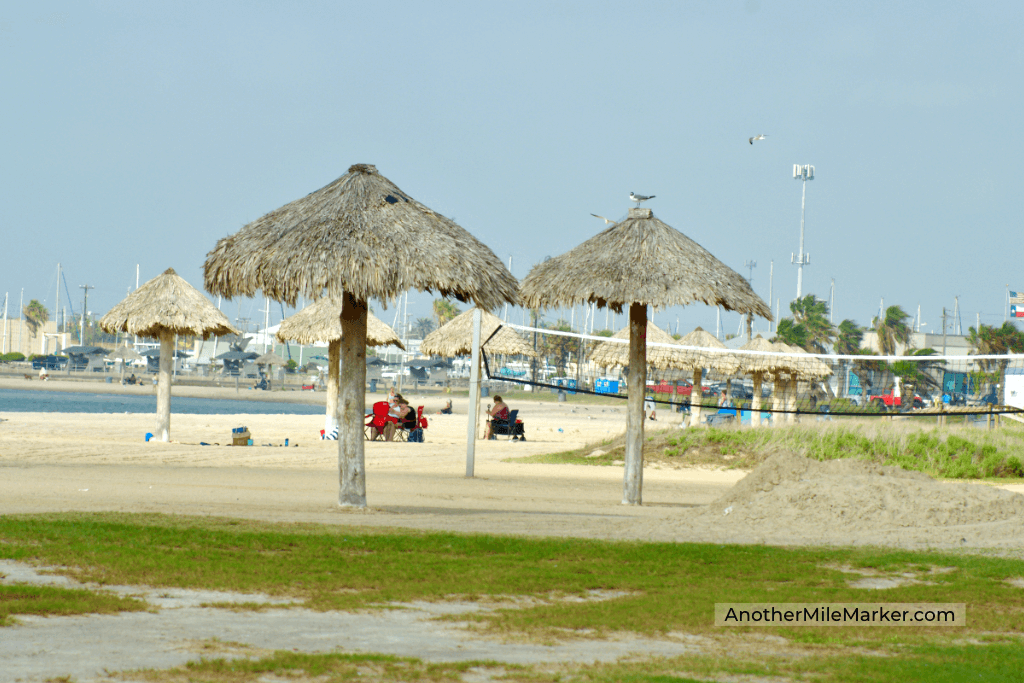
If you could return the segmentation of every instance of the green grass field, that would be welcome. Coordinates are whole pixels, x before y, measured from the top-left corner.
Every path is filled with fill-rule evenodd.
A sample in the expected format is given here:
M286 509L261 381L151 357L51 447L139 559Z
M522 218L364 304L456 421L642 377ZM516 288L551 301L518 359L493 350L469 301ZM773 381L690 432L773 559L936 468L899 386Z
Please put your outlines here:
M680 658L550 670L536 667L515 668L491 663L435 666L414 660L347 658L335 655L270 655L242 663L214 658L180 670L147 673L154 680L224 681L257 680L256 671L324 671L322 680L346 680L360 670L379 680L458 680L467 665L501 670L504 680L663 681L754 675L818 681L1019 680L1024 667L1024 590L1013 583L1024 576L1024 561L994 557L862 548L790 548L523 538L259 523L243 521L110 513L0 517L0 558L51 566L82 581L264 593L291 597L316 610L383 609L396 602L533 598L527 605L458 616L473 629L494 636L547 643L634 633L656 638L682 632L709 642L710 653ZM964 627L769 626L715 627L712 619L715 602L866 602L967 603L969 620ZM76 595L49 594L45 603L6 598L7 614L64 614L141 608L135 604L88 603ZM920 582L886 590L866 591L849 586L850 569L885 575L908 575ZM566 596L586 597L600 590L606 599L567 601Z

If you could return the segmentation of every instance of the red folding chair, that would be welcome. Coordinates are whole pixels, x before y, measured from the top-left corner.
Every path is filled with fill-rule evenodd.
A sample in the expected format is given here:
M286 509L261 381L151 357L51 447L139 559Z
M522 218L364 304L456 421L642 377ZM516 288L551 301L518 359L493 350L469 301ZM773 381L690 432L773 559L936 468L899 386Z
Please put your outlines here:
M384 428L387 422L392 422L397 424L397 419L389 415L389 404L385 401L373 403L371 410L372 414L370 421L364 425L364 437L368 440L375 440L379 438L383 438Z

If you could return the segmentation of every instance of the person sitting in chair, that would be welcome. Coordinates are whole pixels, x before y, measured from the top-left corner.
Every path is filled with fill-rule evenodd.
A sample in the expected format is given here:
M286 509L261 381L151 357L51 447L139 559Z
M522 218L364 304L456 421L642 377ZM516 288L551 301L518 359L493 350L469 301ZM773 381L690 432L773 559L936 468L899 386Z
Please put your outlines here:
M417 425L417 418L416 411L412 409L407 400L400 394L396 394L395 399L396 403L389 411L389 416L399 419L397 423L389 421L384 425L384 436L386 441L392 441L396 431L399 428L409 430L414 429Z
M449 399L444 407L440 410L439 410L437 414L444 414L448 415L453 414L452 405L452 401Z
M509 407L503 401L500 395L494 395L494 404L486 411L490 418L487 422L485 437L488 440L495 438L493 431L493 423L495 420L507 422L509 418Z

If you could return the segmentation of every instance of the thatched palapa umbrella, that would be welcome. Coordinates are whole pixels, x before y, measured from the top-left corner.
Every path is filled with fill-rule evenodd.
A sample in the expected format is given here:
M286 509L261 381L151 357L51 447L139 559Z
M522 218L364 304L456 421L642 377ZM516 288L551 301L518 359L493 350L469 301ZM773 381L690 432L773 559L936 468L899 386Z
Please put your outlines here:
M628 367L630 349L629 342L629 327L627 326L612 335L610 339L626 340L626 343L601 341L597 343L588 356L588 360L598 366L607 368L617 366ZM668 344L677 345L676 340L652 322L648 320L646 331L645 341L648 346L646 350L646 359L647 365L663 370L674 366L672 362L675 350L662 346L649 346L653 344Z
M124 378L125 366L128 361L142 360L143 356L127 345L124 345L115 349L107 358L115 360L122 360L121 364L120 379L123 384Z
M642 483L643 403L646 378L646 352L647 306L675 306L699 301L744 313L752 313L771 319L770 309L752 290L747 280L681 233L655 218L650 209L630 208L628 217L566 253L535 266L520 287L525 305L535 308L593 303L620 313L625 305L629 308L630 347L628 389L627 429L623 504L640 504Z
M700 424L701 410L703 398L702 374L706 367L727 375L735 374L739 368L739 360L732 354L703 352L699 349L726 349L727 347L718 339L698 326L695 330L685 336L678 341L679 346L689 347L680 354L683 359L676 367L692 370L693 376L693 385L691 393L691 426Z
M457 316L423 338L420 347L420 352L427 355L436 355L448 358L472 354L473 326L474 307ZM481 324L480 341L483 350L497 354L538 357L532 347L515 331L506 327L498 317L481 308ZM477 415L468 415L473 427L473 433L477 434ZM481 391L478 383L476 391Z
M110 333L121 332L160 339L159 375L157 394L157 419L156 436L160 441L169 442L171 385L174 354L173 339L176 334L199 336L207 340L210 336L238 333L225 316L201 293L169 268L162 274L144 284L108 312L99 322L101 328Z
M281 342L293 341L305 345L321 342L328 342L328 364L325 429L328 433L338 426L338 408L340 381L340 365L342 330L341 320L342 300L336 297L324 297L281 322L276 337ZM370 346L381 346L394 345L404 350L401 340L392 328L371 313L367 312L366 344Z
M772 355L759 355L741 355L740 371L745 374L751 374L753 381L753 394L751 406L751 425L759 428L761 424L761 416L762 384L766 376L772 376L779 366L778 356ZM776 351L776 347L759 334L741 347L739 351L751 351L762 352L766 354Z
M450 358L471 354L472 348L472 337L473 309L471 308L449 321L439 328L425 336L420 346L420 352L427 355L435 355ZM510 328L502 327L503 323L498 317L485 310L481 310L481 343L487 352L506 355L524 355L536 358L534 350L520 335Z
M255 295L259 290L272 299L294 304L299 295L315 300L327 295L342 299L341 390L339 454L340 506L366 506L363 431L366 361L367 301L374 298L386 304L411 287L491 308L504 303L518 303L516 281L495 254L460 226L409 197L371 165L356 164L335 181L252 222L233 235L220 240L206 258L204 283L208 291L228 297Z

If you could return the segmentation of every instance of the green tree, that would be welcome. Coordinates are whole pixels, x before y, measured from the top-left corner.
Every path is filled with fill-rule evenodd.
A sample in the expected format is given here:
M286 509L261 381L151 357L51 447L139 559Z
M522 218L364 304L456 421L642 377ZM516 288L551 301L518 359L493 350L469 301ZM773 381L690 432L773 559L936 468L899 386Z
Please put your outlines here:
M842 355L855 355L860 353L861 344L863 337L863 330L854 320L846 319L841 322L837 330L834 347L836 353Z
M912 328L906 323L912 317L899 306L890 306L886 310L883 318L875 317L872 323L878 336L878 343L881 355L895 355L897 343L909 346L912 333Z
M33 299L24 307L23 312L26 324L30 331L32 336L37 336L38 328L49 320L49 312L42 303L35 299Z
M578 353L578 339L560 335L546 334L541 336L541 346L539 352L546 362L555 367L558 375L567 375L567 366L570 353ZM546 327L546 329L567 332L572 331L568 321L561 319Z
M412 332L422 339L435 329L435 321L431 318L425 317L421 317L416 319L416 320L412 326Z
M798 346L804 349L808 343L808 336L807 329L802 325L796 322L791 318L783 318L778 321L775 337L770 341L775 342L781 342L793 346Z
M821 353L826 353L835 338L835 329L828 318L829 310L826 302L811 294L790 302L790 307L794 322L803 327L806 333L806 343L800 345L809 351Z
M980 325L978 329L969 328L968 340L973 348L973 353L977 355L999 355L1015 353L1024 353L1024 334L1011 322L1005 322L999 327ZM977 361L986 372L998 368L999 380L998 401L999 405L1005 405L1005 395L1006 373L1009 361L985 359Z
M445 299L436 299L433 303L433 315L438 328L458 316L461 312L456 304Z
M594 336L606 337L610 337L614 334L612 330L606 329L601 330L593 332ZM676 338L681 338L680 336Z

